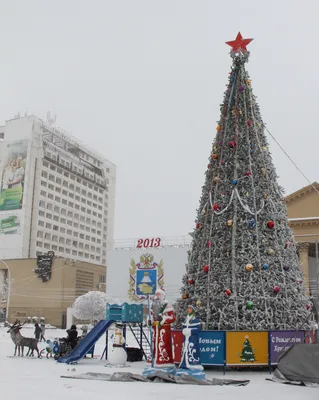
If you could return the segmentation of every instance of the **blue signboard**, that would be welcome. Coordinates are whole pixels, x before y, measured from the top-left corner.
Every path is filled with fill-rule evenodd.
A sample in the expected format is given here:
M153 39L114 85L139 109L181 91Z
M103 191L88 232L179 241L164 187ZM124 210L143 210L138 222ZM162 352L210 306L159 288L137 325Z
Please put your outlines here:
M200 352L200 360L203 365L216 365L225 366L225 332L221 331L202 331L199 338Z
M137 270L136 273L136 293L138 296L145 295L154 295L156 291L157 285L157 270L155 269L149 270L151 269L145 269L143 270Z

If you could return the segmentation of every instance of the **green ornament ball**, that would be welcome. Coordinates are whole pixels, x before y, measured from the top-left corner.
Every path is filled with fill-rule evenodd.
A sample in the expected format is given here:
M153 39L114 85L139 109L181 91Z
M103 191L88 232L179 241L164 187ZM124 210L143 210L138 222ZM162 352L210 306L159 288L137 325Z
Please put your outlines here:
M247 309L251 310L253 307L253 302L252 301L248 301L246 305Z

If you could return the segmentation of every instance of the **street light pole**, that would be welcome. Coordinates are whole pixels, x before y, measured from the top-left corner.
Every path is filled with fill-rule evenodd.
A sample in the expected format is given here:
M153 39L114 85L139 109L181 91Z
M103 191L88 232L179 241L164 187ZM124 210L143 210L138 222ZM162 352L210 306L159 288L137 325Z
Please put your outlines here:
M0 259L0 262L6 267L8 272L7 279L7 290L6 307L6 321L8 320L9 316L9 310L11 291L11 276L10 269L7 263L4 261Z

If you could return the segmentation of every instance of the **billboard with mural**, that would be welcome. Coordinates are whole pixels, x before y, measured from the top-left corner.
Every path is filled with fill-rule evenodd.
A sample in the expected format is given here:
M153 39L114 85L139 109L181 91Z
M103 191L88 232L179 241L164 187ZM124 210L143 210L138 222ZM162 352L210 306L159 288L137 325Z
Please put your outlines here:
M22 209L26 163L28 144L28 140L17 140L19 141L5 142L2 144L1 159L1 169L0 192L0 211L17 210Z

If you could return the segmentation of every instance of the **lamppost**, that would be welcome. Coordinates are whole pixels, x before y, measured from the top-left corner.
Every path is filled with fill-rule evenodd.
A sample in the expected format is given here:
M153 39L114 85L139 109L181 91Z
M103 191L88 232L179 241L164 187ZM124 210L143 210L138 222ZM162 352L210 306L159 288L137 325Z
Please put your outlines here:
M7 286L6 311L6 321L8 320L9 316L9 308L11 292L11 276L10 269L7 263L4 261L0 259L0 262L6 267L8 272L7 279Z

